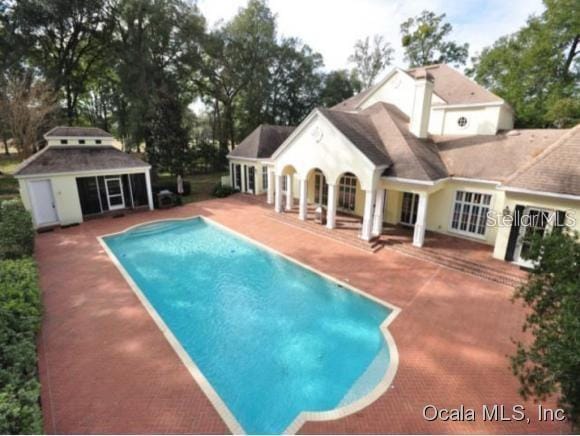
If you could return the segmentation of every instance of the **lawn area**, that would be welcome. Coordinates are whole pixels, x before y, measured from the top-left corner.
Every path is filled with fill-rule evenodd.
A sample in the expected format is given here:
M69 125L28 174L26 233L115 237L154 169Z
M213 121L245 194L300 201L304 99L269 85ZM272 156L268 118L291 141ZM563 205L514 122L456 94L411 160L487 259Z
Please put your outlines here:
M228 174L224 172L215 172L217 173L201 174L191 176L187 176L183 179L191 183L191 194L183 197L183 203L189 203L201 201L213 198L212 193L216 185L220 183L222 175L223 176ZM161 175L159 178L159 182L164 183L175 182L175 180L172 176L166 175Z
M0 200L15 198L19 195L17 180L11 175L15 170L20 161L16 156L8 156L2 155L0 158Z

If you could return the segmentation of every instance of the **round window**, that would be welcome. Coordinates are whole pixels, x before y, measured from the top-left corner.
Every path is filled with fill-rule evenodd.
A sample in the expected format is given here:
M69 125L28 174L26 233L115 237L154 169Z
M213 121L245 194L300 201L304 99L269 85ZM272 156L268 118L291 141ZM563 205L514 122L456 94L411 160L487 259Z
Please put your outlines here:
M458 118L457 123L460 128L464 128L468 125L468 121L466 117L462 116Z

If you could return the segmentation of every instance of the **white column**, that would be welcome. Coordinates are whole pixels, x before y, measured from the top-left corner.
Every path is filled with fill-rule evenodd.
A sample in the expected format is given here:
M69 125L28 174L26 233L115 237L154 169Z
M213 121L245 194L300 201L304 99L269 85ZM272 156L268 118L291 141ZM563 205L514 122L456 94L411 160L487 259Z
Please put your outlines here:
M424 193L419 194L419 198L417 214L417 218L414 229L413 240L413 245L418 247L422 247L424 243L427 216L428 198L428 194Z
M267 204L273 204L274 202L274 182L275 184L274 177L274 172L268 169L267 176L268 185L267 194Z
M376 193L375 206L373 220L372 231L372 235L377 236L381 235L383 227L384 214L385 198L385 189L378 189Z
M154 209L153 196L151 182L150 174L150 170L145 171L146 185L147 193L149 209L152 210Z
M240 166L241 174L241 188L240 186L241 192L245 193L247 190L246 177L247 179L247 169L246 165L242 165Z
M283 182L283 175L276 175L275 178L275 184L276 182L275 191L275 210L278 214L282 212Z
M337 202L336 189L336 185L332 184L328 184L328 193L327 214L326 218L327 222L326 227L329 229L335 229L336 215Z
M300 179L299 182L300 189L299 206L299 220L307 220L307 189L308 183L307 179L304 180Z
M293 179L292 175L286 175L286 205L285 209L288 211L292 210L293 204Z
M370 240L372 236L371 231L372 229L373 213L375 197L375 190L365 190L365 200L363 220L362 227L361 235L361 239L368 241Z

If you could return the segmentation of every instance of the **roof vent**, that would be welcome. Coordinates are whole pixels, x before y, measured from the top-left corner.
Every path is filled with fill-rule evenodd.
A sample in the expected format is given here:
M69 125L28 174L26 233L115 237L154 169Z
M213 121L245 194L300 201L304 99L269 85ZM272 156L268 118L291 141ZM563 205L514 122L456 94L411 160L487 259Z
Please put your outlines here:
M518 136L522 133L518 130L512 130L510 131L505 135L510 136Z

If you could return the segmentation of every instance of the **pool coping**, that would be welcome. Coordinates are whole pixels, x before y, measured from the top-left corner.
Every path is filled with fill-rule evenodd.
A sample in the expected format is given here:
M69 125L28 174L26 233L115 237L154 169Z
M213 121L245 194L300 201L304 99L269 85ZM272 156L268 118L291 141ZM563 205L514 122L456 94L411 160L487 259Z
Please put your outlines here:
M347 405L326 411L301 411L282 434L294 434L308 421L328 421L342 418L357 412L370 405L386 392L394 379L399 363L399 353L394 339L387 328L399 314L402 310L397 306L380 299L368 293L312 267L207 217L198 214L187 217L168 218L152 220L129 226L123 230L98 236L97 239L104 250L124 278L192 376L195 381L200 387L233 434L247 434L234 415L175 336L112 251L105 242L104 238L124 234L136 228L158 223L174 221L187 221L197 219L202 219L259 247L284 258L337 284L342 287L367 298L390 309L390 313L379 327L389 351L389 366L381 381L366 395Z

